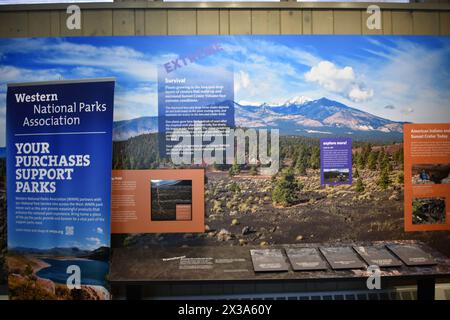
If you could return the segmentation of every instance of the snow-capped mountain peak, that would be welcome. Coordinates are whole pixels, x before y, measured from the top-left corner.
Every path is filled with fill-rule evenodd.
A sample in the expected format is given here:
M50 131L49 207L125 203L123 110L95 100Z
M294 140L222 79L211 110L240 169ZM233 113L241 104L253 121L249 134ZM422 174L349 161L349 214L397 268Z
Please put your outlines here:
M285 106L296 105L300 105L310 101L312 101L312 99L302 95L298 96L293 97L285 102L284 104Z
M302 96L298 96L289 100L282 106L270 103L247 104L243 101L237 102L229 100L220 103L234 107L235 126L246 128L278 128L281 134L294 135L319 135L320 132L328 134L343 135L350 135L363 139L370 139L392 141L403 139L403 123L389 120L366 112L358 108L349 107L343 103L323 97L314 101ZM115 141L125 140L141 134L158 132L158 117L143 117L135 119L114 122L114 128L113 137Z
M354 134L376 139L402 139L403 124L401 123L382 118L325 97L316 100L312 100L302 96L298 96L289 100L282 106L275 106L265 103L261 104L259 107L242 105L235 109L236 124L243 127L266 127L279 128L283 134L299 134L301 131L322 129L337 135L341 134L345 134L350 131Z

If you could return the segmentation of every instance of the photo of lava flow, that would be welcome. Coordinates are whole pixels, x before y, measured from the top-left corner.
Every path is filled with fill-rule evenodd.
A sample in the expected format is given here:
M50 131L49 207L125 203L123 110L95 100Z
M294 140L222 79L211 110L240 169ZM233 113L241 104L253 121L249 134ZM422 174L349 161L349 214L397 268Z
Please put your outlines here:
M177 208L181 205L186 205L190 206L192 203L192 180L151 180L151 220L156 221L172 221L177 220Z
M413 200L413 224L440 224L445 223L446 209L445 202L445 198L417 198Z

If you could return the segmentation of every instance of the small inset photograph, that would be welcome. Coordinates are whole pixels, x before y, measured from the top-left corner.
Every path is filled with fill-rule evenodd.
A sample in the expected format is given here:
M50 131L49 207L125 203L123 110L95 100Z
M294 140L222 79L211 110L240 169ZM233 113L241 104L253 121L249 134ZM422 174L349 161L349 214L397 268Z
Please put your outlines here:
M151 180L151 221L177 221L192 220L192 180Z
M413 224L445 224L446 209L445 202L445 198L441 197L434 197L432 198L417 198L413 199L412 206L412 216Z
M348 167L343 169L323 169L324 173L324 183L348 183L349 181L349 171Z
M450 184L450 164L414 164L412 167L412 184Z

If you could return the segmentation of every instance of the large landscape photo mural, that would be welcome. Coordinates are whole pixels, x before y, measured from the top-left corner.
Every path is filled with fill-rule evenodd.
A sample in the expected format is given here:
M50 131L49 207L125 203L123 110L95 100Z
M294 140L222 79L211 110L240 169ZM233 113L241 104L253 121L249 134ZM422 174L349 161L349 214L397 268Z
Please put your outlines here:
M21 39L0 39L0 128L5 128L6 83L108 77L115 77L113 148L112 169L205 168L205 233L113 234L112 241L113 246L268 246L274 244L416 239L426 242L450 257L449 231L404 232L404 180L403 125L407 123L450 123L450 37L412 36L205 36L137 37L88 37ZM161 137L158 108L158 76L161 66L183 70L187 78L202 80L231 72L233 88L232 99L220 102L233 110L233 127L247 129L278 129L280 134L279 172L269 175L260 164L217 164L177 165L160 149ZM352 138L352 180L350 184L321 185L320 139L332 137ZM0 264L4 261L6 241L5 165L3 148L0 153ZM45 264L31 260L42 267L28 270L16 270L19 276L46 280ZM0 131L0 147L5 147L5 131ZM448 169L440 181L450 181ZM7 272L0 272L0 282L6 280ZM102 253L85 250L87 256ZM331 178L340 179L341 173ZM201 50L214 47L206 53ZM92 248L96 245L93 237ZM47 259L48 264L56 263Z

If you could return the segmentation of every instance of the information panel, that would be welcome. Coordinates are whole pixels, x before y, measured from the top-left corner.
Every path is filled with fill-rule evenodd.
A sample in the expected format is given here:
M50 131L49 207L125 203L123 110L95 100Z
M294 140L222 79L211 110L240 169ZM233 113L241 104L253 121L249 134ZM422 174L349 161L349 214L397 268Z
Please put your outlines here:
M406 231L450 230L450 225L449 221L450 213L449 205L450 193L450 124L405 124L404 131L404 159L405 193L404 202L405 214L404 221Z
M97 79L8 85L7 100L7 202L9 264L10 268L9 283L11 299L27 299L27 287L43 287L41 298L58 299L108 299L109 295L106 285L106 277L109 268L111 167L114 79Z

